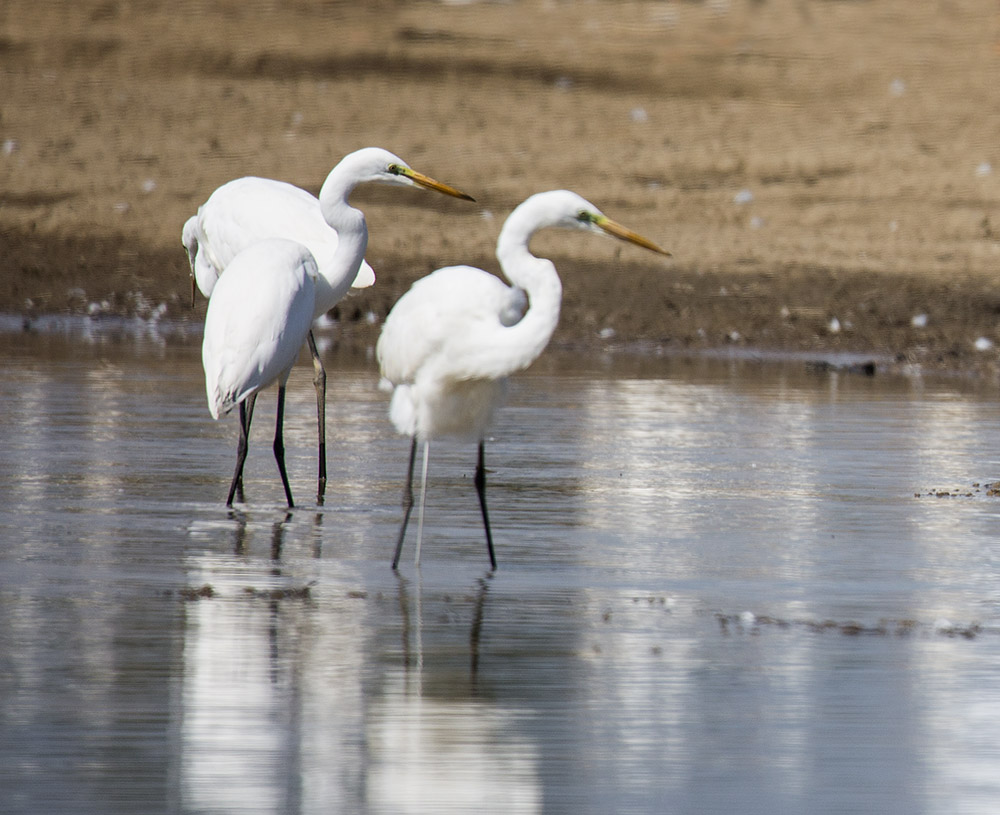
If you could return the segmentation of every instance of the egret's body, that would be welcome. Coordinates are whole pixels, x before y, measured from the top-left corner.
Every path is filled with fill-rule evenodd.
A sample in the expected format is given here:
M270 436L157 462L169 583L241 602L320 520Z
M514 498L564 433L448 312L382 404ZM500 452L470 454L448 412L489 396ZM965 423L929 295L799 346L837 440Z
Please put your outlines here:
M181 239L188 253L194 279L204 295L210 298L232 260L240 251L262 239L274 237L290 238L307 247L319 267L314 286L313 318L321 316L338 303L351 286L369 286L375 277L364 259L369 234L363 213L349 204L348 198L357 184L372 182L422 187L472 201L471 197L416 171L392 153L378 148L363 148L344 157L327 176L318 199L307 192L284 182L251 177L234 180L218 188L183 227ZM318 501L322 503L326 481L325 428L325 401L326 375L310 330L305 337L312 355L317 402L319 449Z
M337 225L326 221L320 200L305 190L283 181L254 177L244 177L226 183L215 190L209 198L184 225L182 236L197 287L206 298L210 296L219 278L235 255L252 243L267 237L286 237L305 245L313 255L323 276L317 281L316 318L335 306L351 287L362 288L374 284L375 277L371 267L362 259L358 267L352 270L337 262L336 252L340 243Z
M279 386L274 451L289 507L293 502L284 462L283 433L283 413L286 382L309 332L314 310L318 266L307 248L293 241L282 239L268 239L252 245L235 256L216 285L207 309L202 352L209 409L215 420L238 405L240 409L240 437L236 466L227 501L230 506L241 481L254 405L258 392L274 383Z
M483 270L466 266L441 268L414 284L389 313L376 347L383 378L394 387L389 415L398 432L412 437L410 463L404 499L405 511L392 567L397 566L413 502L412 479L417 442L425 442L417 547L419 560L429 441L442 435L478 440L476 480L491 563L496 568L485 496L484 436L505 391L507 377L528 367L545 349L559 320L562 284L552 262L530 254L529 242L535 231L549 226L579 229L615 236L660 253L668 254L653 243L610 220L577 194L562 190L534 195L516 208L508 218L498 238L497 255L510 286Z

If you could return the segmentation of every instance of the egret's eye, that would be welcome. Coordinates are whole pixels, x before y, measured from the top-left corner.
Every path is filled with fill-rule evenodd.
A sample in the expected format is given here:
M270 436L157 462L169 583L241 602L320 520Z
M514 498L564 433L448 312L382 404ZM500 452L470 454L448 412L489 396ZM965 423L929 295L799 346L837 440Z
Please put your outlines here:
M404 173L401 166L394 163L389 165L387 169L389 173L395 175L400 175Z
M577 220L583 223L593 222L593 217L588 211L584 210L580 210L577 214Z

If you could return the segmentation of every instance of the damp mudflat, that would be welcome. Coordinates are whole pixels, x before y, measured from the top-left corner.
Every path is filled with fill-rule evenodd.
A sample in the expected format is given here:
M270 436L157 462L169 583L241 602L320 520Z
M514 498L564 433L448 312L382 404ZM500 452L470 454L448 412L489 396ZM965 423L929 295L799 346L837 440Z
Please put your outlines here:
M285 444L296 508L287 511L271 453L274 392L259 398L246 474L246 504L223 506L235 455L236 419L212 422L206 409L197 338L134 330L0 336L0 793L6 813L802 812L995 813L1000 797L1000 503L988 485L1000 476L1000 411L994 386L963 381L864 375L792 362L551 356L514 382L487 449L488 486L499 568L490 573L472 479L475 449L465 444L434 444L420 567L409 539L398 574L390 569L409 443L392 432L373 362L330 362L328 429L330 478L325 505L315 503L315 414L309 367L296 368L289 386Z

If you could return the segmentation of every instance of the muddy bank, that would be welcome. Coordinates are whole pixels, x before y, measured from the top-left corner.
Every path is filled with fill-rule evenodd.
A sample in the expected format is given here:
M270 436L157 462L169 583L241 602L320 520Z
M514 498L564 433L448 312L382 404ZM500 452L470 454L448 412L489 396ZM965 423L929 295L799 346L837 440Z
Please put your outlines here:
M864 354L901 366L916 365L935 370L955 369L987 375L997 374L993 349L976 347L976 339L993 337L1000 309L1000 293L988 280L941 281L899 276L890 287L882 286L868 273L813 268L733 273L680 269L676 263L624 263L620 257L610 260L564 259L558 264L565 283L564 312L552 345L584 351L634 351L639 348L671 353L696 353L717 349L760 349L777 353ZM53 313L127 316L201 322L206 304L199 294L192 309L185 256L172 249L128 248L124 238L71 238L61 244L8 234L7 252L24 258L24 274L3 280L7 313L24 315L23 325L37 330L40 316ZM377 286L348 297L333 310L335 350L357 355L374 346L382 320L413 278L413 257L371 256L381 269ZM485 256L467 260L499 274L495 259ZM137 274L135 269L166 270L166 274ZM434 269L435 261L428 257L418 271Z
M645 344L675 350L745 347L792 351L858 351L923 365L996 374L1000 307L995 270L1000 256L1000 161L996 140L1000 119L994 96L1000 60L997 11L989 0L943 3L750 0L725 2L479 3L270 4L93 0L67 6L12 0L0 12L0 61L5 79L0 118L0 309L7 314L108 313L200 320L205 304L192 309L179 227L218 184L247 173L281 178L315 191L341 154L366 144L385 145L422 170L476 194L475 206L408 191L360 189L354 198L368 216L377 286L344 302L337 310L342 348L372 345L380 320L413 279L441 265L471 263L496 271L492 249L504 215L524 197L543 188L572 187L616 218L672 249L675 259L663 262L603 240L540 234L533 248L555 259L565 282L565 304L555 343L590 349Z

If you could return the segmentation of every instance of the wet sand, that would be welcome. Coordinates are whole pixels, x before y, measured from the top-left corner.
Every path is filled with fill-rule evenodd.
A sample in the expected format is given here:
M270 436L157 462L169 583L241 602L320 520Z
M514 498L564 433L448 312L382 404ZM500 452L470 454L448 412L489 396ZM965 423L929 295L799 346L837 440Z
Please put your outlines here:
M990 0L925 4L836 0L582 3L417 3L125 2L90 0L67 5L8 0L0 10L0 311L14 314L111 313L199 321L205 304L189 309L187 260L179 241L181 225L217 185L240 175L274 176L315 191L343 153L373 143L395 151L417 168L475 194L475 206L409 190L359 189L354 199L368 214L377 285L338 307L341 348L358 350L373 344L380 320L411 281L441 265L469 262L497 272L493 249L503 217L524 197L545 188L572 187L614 217L673 250L671 262L594 238L541 234L532 247L558 262L566 297L555 344L584 348L655 348L670 352L737 347L800 352L859 351L905 364L997 375L1000 301L994 271L1000 258L1000 158L997 154L1000 17Z

